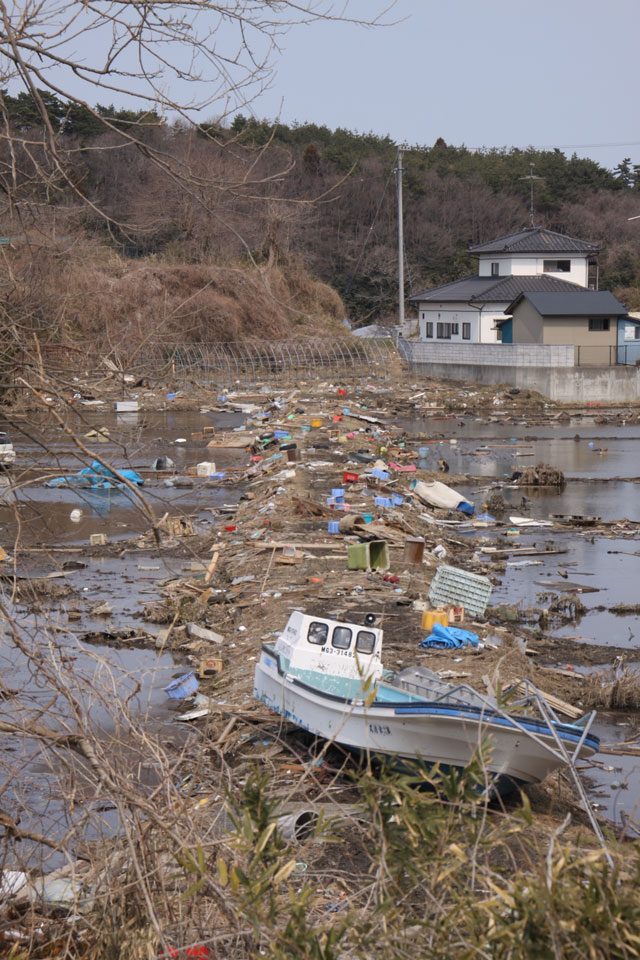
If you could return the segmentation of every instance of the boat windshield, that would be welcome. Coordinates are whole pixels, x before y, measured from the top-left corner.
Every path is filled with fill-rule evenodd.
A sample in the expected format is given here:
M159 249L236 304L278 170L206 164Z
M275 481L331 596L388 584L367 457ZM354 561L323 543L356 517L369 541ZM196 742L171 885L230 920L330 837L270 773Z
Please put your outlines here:
M339 649L348 649L351 643L352 636L352 632L349 628L343 627L335 627L333 632L332 641L332 646Z
M327 624L320 622L314 621L309 624L307 639L312 644L322 645L326 643L328 636L328 632L329 628Z
M375 644L375 634L368 631L359 631L357 635L356 644L356 651L360 653L369 654L373 652Z

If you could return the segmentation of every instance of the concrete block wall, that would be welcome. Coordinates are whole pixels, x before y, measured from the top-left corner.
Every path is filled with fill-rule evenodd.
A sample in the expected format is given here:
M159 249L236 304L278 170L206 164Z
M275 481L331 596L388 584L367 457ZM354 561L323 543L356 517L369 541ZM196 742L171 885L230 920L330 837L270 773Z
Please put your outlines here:
M463 364L500 366L505 367L574 367L574 345L510 344L501 344L457 343L453 344L437 342L430 343L422 341L408 343L398 340L398 349L409 364L422 363Z
M447 344L404 344L399 340L398 350L408 364L410 376L438 377L466 382L501 385L539 392L555 402L585 404L589 402L616 403L620 404L640 403L640 367L630 366L590 367L574 367L573 362L573 347L546 347L542 345L512 345L524 353L511 352L511 362L507 362L508 355L503 352L508 345L470 345L474 350L473 354L468 350L466 358L457 343L453 349ZM485 361L486 352L474 353L480 347L499 352L499 364L489 352L490 359ZM537 350L566 351L555 354L542 353L542 361L535 362ZM571 351L571 363L567 363L568 355L567 351ZM444 359L441 350L442 346L445 350Z

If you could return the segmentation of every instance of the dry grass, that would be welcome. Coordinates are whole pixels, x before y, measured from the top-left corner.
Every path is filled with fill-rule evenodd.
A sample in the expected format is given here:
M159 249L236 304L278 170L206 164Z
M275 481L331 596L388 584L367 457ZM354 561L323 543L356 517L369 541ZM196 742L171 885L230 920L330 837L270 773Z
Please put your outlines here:
M7 320L13 314L28 318L28 327L44 334L43 339L71 342L92 340L108 347L124 344L134 350L149 338L168 342L214 342L343 334L340 320L345 311L339 296L329 287L311 278L296 258L258 267L242 264L176 264L151 258L136 261L126 260L107 248L84 238L71 244L39 248L37 258L26 248L12 253L12 262L0 266L0 283Z
M585 676L584 684L582 689L585 708L619 709L636 710L640 708L640 673L625 664L615 664L609 669Z

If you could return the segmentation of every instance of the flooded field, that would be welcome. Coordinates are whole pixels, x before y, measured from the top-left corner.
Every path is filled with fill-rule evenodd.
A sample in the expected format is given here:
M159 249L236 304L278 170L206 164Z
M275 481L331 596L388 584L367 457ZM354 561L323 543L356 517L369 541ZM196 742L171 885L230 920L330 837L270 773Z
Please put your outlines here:
M62 472L74 473L87 465L87 459L43 419L33 418L22 430L7 424L19 457L8 476L9 486L0 487L0 538L8 553L19 542L15 589L6 577L1 596L5 616L0 647L0 678L9 691L21 691L22 722L44 716L74 719L75 708L101 730L104 742L122 754L130 751L133 766L146 760L129 740L132 719L178 745L189 732L173 722L176 712L163 689L177 673L183 673L186 661L167 652L144 649L139 641L161 630L158 624L140 621L143 608L159 597L158 583L189 573L200 555L188 550L155 549L152 538L140 539L150 522L133 493L118 489L46 488L43 481ZM182 486L168 486L169 475L185 476L188 468L201 458L203 445L191 442L191 433L208 425L231 429L241 424L243 417L232 414L207 415L189 412L132 417L105 413L81 419L83 428L108 427L112 441L95 445L94 450L114 467L136 469L145 479L142 495L158 519L165 514L190 521L196 531L207 532L219 511L235 505L242 487L238 485L222 486L197 477L185 479ZM117 827L119 815L79 788L71 808L65 799L77 770L61 761L55 770L33 740L12 741L5 737L0 748L0 764L10 785L2 803L20 812L22 829L60 840L86 819L85 842L97 841L97 821L107 838ZM36 841L22 846L24 864L42 865L42 846ZM216 451L219 470L231 470L245 459L232 451ZM154 459L170 455L176 469L159 476L150 469ZM17 720L13 697L0 698L0 719ZM127 716L113 719L114 696L127 701ZM114 647L85 639L122 635L126 636ZM46 870L60 866L60 854L50 850L46 855ZM106 546L90 547L92 534L105 534ZM33 669L43 648L47 651L46 669ZM9 776L18 764L22 770L19 780Z
M0 655L0 677L22 692L34 715L61 705L61 717L78 696L78 710L91 712L92 720L125 754L129 748L142 776L140 751L127 745L133 716L178 745L187 733L173 722L174 713L163 689L187 662L163 650L149 649L149 637L160 632L160 625L141 621L141 612L160 597L163 582L186 575L208 558L182 543L179 549L158 551L149 535L149 518L131 490L44 486L46 480L75 473L90 462L85 453L43 416L7 424L19 456L7 486L0 488L0 535L8 553L16 541L21 545L16 584L45 583L37 602L14 588L4 591L5 610L13 625L5 628ZM434 470L443 458L452 474L467 477L459 488L481 514L497 483L511 513L545 521L553 514L597 516L610 523L623 519L640 522L638 489L640 426L610 427L585 420L540 425L488 422L465 416L396 422L417 438L410 445L419 449L418 469ZM243 427L242 413L178 412L117 415L89 409L69 423L90 449L116 468L137 470L145 481L142 492L155 517L175 516L191 522L197 535L210 532L232 513L244 488L239 478L248 458L245 452L217 448L209 457L225 475L224 484L186 475L205 454L201 432L207 427L228 432ZM517 546L563 551L544 559L508 557L494 585L492 604L538 607L562 587L562 579L581 585L584 610L574 622L553 627L549 634L590 644L636 650L640 635L638 615L617 616L610 607L634 600L640 560L638 540L572 527L519 529ZM53 771L30 740L19 748L7 742L0 753L7 776L18 762L24 769L19 793L13 785L10 803L24 812L23 824L36 834L62 837L95 800L80 794L73 811L63 802L64 784L73 771ZM640 764L625 760L591 770L591 791L609 817L618 818L640 786ZM563 488L523 488L506 482L520 469L539 462L555 464L568 478ZM472 540L475 550L495 541L497 531L488 527L456 530L460 540ZM28 638L50 650L47 670L39 676L24 648ZM603 716L596 732L612 742L637 731ZM114 726L108 690L128 699L127 717ZM106 808L100 818L105 837L117 827L118 814ZM153 470L154 460L169 456L175 465L169 472ZM107 547L88 548L91 535L105 534ZM0 716L11 716L11 698L0 702ZM108 442L96 443L91 430L108 431ZM121 637L116 644L100 644L100 636ZM96 820L92 817L87 842L95 840ZM34 858L43 855L38 843L32 843ZM144 648L137 646L136 633L145 636Z

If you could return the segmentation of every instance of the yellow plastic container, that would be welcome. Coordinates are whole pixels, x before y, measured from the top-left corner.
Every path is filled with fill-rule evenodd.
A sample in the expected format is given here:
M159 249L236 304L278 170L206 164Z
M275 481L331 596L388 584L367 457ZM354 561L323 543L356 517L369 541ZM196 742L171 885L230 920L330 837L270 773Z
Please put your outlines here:
M435 623L438 623L444 626L448 626L448 615L446 610L425 610L422 614L421 628L426 631L431 631Z
M312 419L310 424L312 428L318 428L322 426L322 419Z

